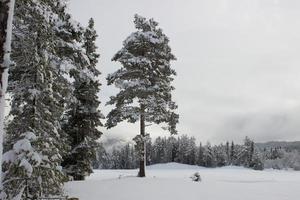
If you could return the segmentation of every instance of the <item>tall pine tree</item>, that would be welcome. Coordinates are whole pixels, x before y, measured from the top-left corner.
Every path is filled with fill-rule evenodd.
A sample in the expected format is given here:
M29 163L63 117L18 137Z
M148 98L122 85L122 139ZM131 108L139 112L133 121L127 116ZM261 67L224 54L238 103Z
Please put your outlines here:
M66 153L65 136L60 124L62 115L66 104L66 97L70 90L68 82L65 77L66 73L65 68L72 66L71 59L61 53L62 46L75 46L77 41L69 42L65 36L73 33L66 29L66 24L71 24L70 19L58 14L65 11L65 4L59 0L47 1L20 0L16 2L16 13L14 21L14 37L12 58L16 64L10 69L9 86L9 91L12 97L10 116L11 120L8 125L6 142L7 144L4 156L4 176L3 180L5 199L21 199L30 198L35 199L39 196L59 195L62 191L63 182L66 180L61 168L62 156ZM72 28L76 31L76 26ZM25 193L26 184L28 186Z
M103 125L100 120L103 116L98 109L100 103L97 96L100 89L100 84L97 78L101 73L96 68L99 56L96 51L97 49L95 43L97 35L94 26L94 20L90 19L87 29L85 30L83 39L84 41L83 47L88 58L87 62L81 60L80 65L75 69L71 71L71 75L75 80L73 84L74 88L73 95L75 99L70 105L66 117L68 122L63 126L70 139L71 151L64 159L63 165L68 175L72 176L76 180L82 180L92 172L92 164L96 157L97 139L99 139L102 133L97 128Z
M136 14L134 20L137 31L131 34L123 43L122 49L116 53L112 60L120 62L123 67L107 77L108 85L114 84L120 91L116 96L112 96L107 104L116 106L109 114L108 113L106 127L111 128L115 126L120 122L126 120L132 124L140 120L140 135L135 138L139 149L140 168L138 176L145 177L145 144L148 137L145 132L145 122L160 124L161 123L167 123L167 129L173 134L177 134L176 127L179 116L174 111L178 106L173 102L171 93L174 88L171 84L176 73L171 67L170 62L176 59L171 50L168 37L162 31L162 29L158 28L158 23L152 19L149 20Z

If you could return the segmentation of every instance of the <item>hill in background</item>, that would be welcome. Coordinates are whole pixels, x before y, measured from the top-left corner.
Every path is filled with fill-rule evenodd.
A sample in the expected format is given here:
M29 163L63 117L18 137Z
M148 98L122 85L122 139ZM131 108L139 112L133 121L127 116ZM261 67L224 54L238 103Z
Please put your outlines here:
M291 151L296 150L300 152L300 141L287 142L285 141L269 141L271 142L260 143L256 143L256 146L261 149L267 148L265 149L278 148L284 148L286 150Z

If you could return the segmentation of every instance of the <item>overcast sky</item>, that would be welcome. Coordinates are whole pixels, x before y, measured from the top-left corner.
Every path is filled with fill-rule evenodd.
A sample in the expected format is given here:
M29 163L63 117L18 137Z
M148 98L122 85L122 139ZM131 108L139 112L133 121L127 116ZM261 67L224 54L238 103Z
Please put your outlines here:
M111 107L104 107L105 101L116 92L115 88L106 86L105 77L120 67L119 63L111 62L112 56L122 47L122 43L130 33L134 31L133 18L135 13L145 16L154 18L170 39L170 45L178 60L171 64L178 74L174 82L175 89L174 97L179 106L180 122L178 127L179 133L192 135L202 142L210 141L214 143L232 139L239 142L247 135L257 141L280 140L300 140L300 0L294 0L130 0L70 0L70 10L74 19L85 25L90 17L95 18L95 25L99 35L97 43L101 56L98 68L102 73L101 80L103 84L100 96L102 103L101 108L106 115ZM131 125L124 123L110 130L103 130L106 136L113 137L119 136L130 139L140 132L138 125ZM153 127L146 130L153 136L164 135L169 135L157 127Z

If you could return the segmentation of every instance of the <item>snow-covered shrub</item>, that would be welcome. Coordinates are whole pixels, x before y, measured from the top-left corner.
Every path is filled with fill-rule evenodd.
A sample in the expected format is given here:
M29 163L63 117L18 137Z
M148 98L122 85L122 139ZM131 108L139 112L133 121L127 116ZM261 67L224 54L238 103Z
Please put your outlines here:
M201 181L201 177L199 173L200 172L195 172L191 177L192 180L196 182L200 182Z

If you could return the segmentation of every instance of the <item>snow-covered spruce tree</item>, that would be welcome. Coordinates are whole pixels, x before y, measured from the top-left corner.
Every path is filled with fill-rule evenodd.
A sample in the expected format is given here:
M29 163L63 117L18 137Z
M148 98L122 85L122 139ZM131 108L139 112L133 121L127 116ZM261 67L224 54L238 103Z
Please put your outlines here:
M230 157L230 146L228 141L226 141L225 149L226 159L226 165L230 165L231 164Z
M66 117L68 122L63 126L70 139L71 151L65 158L63 164L65 171L76 180L84 180L85 177L92 173L92 164L96 157L97 139L99 139L102 133L96 128L102 126L101 120L103 116L98 109L100 102L98 99L97 95L100 89L100 84L97 78L101 73L95 68L98 61L99 54L96 53L96 49L95 42L97 35L94 27L94 23L93 19L90 19L88 27L85 31L83 39L84 41L83 47L88 58L88 63L83 60L79 61L80 64L77 69L71 70L71 75L75 80L73 84L74 88L73 95L75 99L70 105Z
M163 163L165 161L166 153L166 138L164 137L160 137L160 136L156 138L153 145L153 157L152 159L154 163Z
M213 147L213 149L216 161L216 165L217 167L221 167L226 165L226 147L225 149L224 145L220 144L222 145L217 145Z
M148 20L138 15L135 15L134 23L137 31L131 34L123 43L123 47L111 60L118 61L122 64L122 68L111 74L107 77L108 85L114 84L120 91L117 95L110 98L109 105L115 105L115 108L108 114L107 119L106 127L111 128L115 126L120 122L126 120L132 124L140 120L140 135L135 138L140 148L140 170L138 176L145 177L145 144L147 136L145 132L145 122L158 124L163 123L168 123L168 130L173 134L177 134L176 127L179 116L174 111L178 106L173 102L171 93L174 88L171 84L176 73L171 67L170 62L176 59L171 50L168 37L162 31L162 29L158 28L158 23L152 19Z
M182 136L178 138L178 157L176 161L185 164L190 164L194 165L196 162L196 158L197 148L195 142L195 138L193 137L189 137L186 135L182 135Z
M196 159L197 147L195 141L197 140L193 137L191 137L189 138L188 151L188 157L187 164L194 165L196 164Z
M237 155L237 159L240 165L242 165L246 167L250 167L252 160L252 159L254 152L254 142L247 137L246 136L244 140L244 144L241 148L241 149Z
M256 170L263 170L264 168L264 164L263 160L262 155L259 151L255 150L253 154L252 159L250 166L252 168Z
M93 161L93 168L96 169L110 169L112 168L111 161L112 163L112 159L109 153L107 152L102 143L99 143L97 147L96 154L96 160Z
M197 165L201 166L205 166L204 153L205 150L204 147L203 148L201 141L200 144L198 148L197 157Z
M4 126L5 94L7 86L8 73L7 72L9 67L11 63L10 58L11 45L12 29L12 24L14 8L15 1L13 0L0 0L0 56L0 162L1 163L2 162L3 140ZM0 163L0 168L0 173L2 170L2 165ZM0 182L0 189L1 191L2 186ZM1 182L1 174L0 176L0 180Z
M233 141L232 140L230 147L230 165L236 165L237 163L237 154L236 147Z
M208 142L205 147L204 152L204 159L205 167L216 167L216 160L214 152L212 147L210 143Z
M67 81L64 77L63 63L69 63L69 60L63 56L58 52L58 46L65 38L57 32L68 32L62 30L66 21L57 14L66 5L58 0L48 1L20 0L16 2L16 11L14 22L13 58L15 65L10 69L9 86L9 91L12 97L10 116L11 120L7 127L7 150L4 155L4 176L3 180L5 199L25 199L26 195L30 198L34 199L41 195L46 196L60 194L65 177L61 169L62 155L65 154L65 137L60 125L60 119L63 113L66 101L65 97L69 90ZM26 184L28 186L25 193Z
M176 158L177 160L178 150L178 143L177 139L173 136L171 136L167 138L166 145L166 158L165 162L175 162Z

